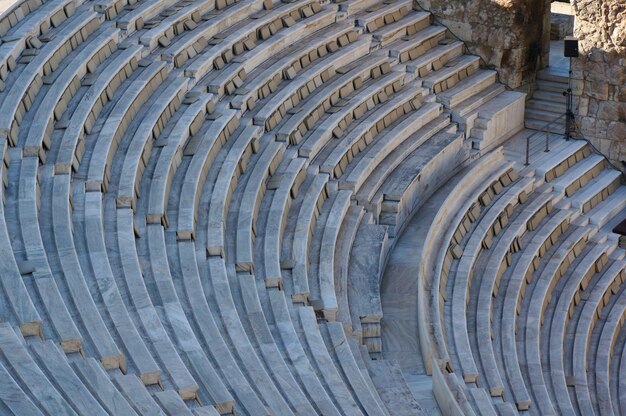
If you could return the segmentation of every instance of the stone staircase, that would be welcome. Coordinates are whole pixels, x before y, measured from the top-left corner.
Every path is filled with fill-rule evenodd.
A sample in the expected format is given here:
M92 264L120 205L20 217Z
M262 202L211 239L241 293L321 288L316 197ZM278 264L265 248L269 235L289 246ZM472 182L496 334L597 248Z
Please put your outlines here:
M534 130L548 130L552 133L560 134L565 132L565 123L566 97L563 93L567 91L568 85L568 78L566 72L552 68L547 68L537 73L537 88L532 97L526 104L525 121L525 127Z

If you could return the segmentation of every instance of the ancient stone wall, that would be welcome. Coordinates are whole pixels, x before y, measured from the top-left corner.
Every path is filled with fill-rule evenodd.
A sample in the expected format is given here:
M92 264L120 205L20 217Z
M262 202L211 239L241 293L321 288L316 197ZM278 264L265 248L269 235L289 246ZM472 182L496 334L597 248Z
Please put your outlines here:
M594 143L596 147L620 168L626 168L626 2L622 0L578 0L574 5L576 16L575 36L580 39L580 57L573 60L573 74L574 109L577 125L583 135Z
M466 43L470 52L479 55L488 67L496 69L499 73L500 81L515 89L533 82L536 71L548 64L550 33L550 0L415 0L419 7L431 11L439 22L449 28L452 33Z

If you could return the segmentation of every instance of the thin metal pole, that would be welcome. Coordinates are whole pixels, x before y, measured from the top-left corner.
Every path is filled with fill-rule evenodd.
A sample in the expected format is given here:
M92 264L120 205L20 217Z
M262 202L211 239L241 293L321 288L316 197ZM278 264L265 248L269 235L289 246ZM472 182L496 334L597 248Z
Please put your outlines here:
M544 152L549 152L549 144L550 132L549 127L546 132L546 137L545 148Z
M572 59L570 56L569 61L568 84L566 103L566 140L570 140L572 133L573 110L572 87L572 73L573 75L572 66Z
M530 137L529 135L526 139L526 145L525 160L525 164L523 165L528 166L529 164L529 157L530 141Z

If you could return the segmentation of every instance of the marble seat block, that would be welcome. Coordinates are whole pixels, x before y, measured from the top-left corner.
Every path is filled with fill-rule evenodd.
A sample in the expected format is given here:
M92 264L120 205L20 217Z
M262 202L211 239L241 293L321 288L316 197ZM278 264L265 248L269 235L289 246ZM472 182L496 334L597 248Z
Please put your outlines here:
M203 97L189 107L172 128L165 144L161 149L151 181L147 217L150 223L154 222L162 224L167 227L168 221L166 214L168 206L168 199L171 183L183 156L183 147L188 138L194 137L193 124L195 120L202 120L207 111L212 95ZM170 98L172 103L178 103L182 94L186 88L185 83L173 82L168 89L173 91L174 95ZM218 135L212 137L220 144Z
M121 176L116 198L116 207L120 208L125 207L135 208L136 199L139 195L139 180L152 151L154 139L161 137L161 125L165 125L173 113L180 107L187 89L187 80L179 78L170 83L149 110L149 116L144 119L137 129L138 134L135 134L126 152L122 167ZM198 114L204 115L211 96L206 95L189 107L188 112L184 114L174 127L167 139L167 144L171 144L176 149L180 148L180 142L189 136L189 126ZM156 177L156 181L163 187L163 182L168 183L172 180L168 171L161 173L161 169L158 169L159 173ZM150 203L149 213L164 215L165 211L164 207L154 208Z
M15 145L23 112L20 108L20 102L23 109L30 109L32 100L39 91L42 85L41 76L49 74L53 70L49 63L54 60L59 61L61 57L65 57L73 48L65 49L63 45L80 32L82 28L88 28L88 33L93 32L99 22L96 13L84 12L72 17L73 24L63 26L52 41L47 44L45 49L30 61L16 82L12 85L7 98L2 105L0 119L0 131L6 131L10 144Z
M161 83L168 71L167 67L164 62L155 62L143 70L141 76L134 80L124 93L108 116L107 121L98 136L93 156L90 160L87 177L86 188L87 192L96 191L106 191L108 187L108 180L111 162L120 141L128 126L128 122L136 113L138 109L148 98L153 92L155 87Z
M403 36L412 35L421 30L429 26L431 17L429 13L425 12L413 12L400 19L394 18L395 22L386 25L382 28L374 32L373 38L383 46L403 37Z
M102 101L107 102L109 94L112 94L119 85L133 70L137 69L137 63L141 53L141 47L135 46L125 50L108 64L102 73L92 85L77 107L61 139L60 149L55 165L55 174L68 174L73 171L77 171L83 154L84 146L84 135L92 131L89 120L95 120L102 109Z
M178 220L178 228L181 232L181 236L187 236L193 239L195 223L199 201L199 193L205 181L207 171L215 159L220 149L239 126L240 121L235 111L230 110L209 115L213 122L203 136L198 135L192 136L185 146L182 156L191 156L191 160L182 184Z
M0 397L7 409L16 414L26 414L39 416L43 416L43 414L19 384L11 375L4 365L0 363L0 374L3 379L3 387L0 391Z
M246 170L249 160L251 154L257 151L257 142L262 133L262 127L249 126L237 137L232 148L227 157L223 162L217 177L209 205L208 222L207 255L218 255L222 256L224 252L224 241L225 237L223 228L232 195L232 191L238 182L238 179L242 172Z
M340 67L369 51L369 45L366 39L355 42L343 50L341 54L332 54L329 59L325 59L318 62L303 71L299 77L289 84L288 88L282 90L271 99L254 117L254 123L257 125L262 125L273 128L273 124L277 121L270 121L268 126L268 120L275 120L279 112L279 108L286 103L291 103L291 97L299 93L302 88L306 88L310 91L307 85L311 80L321 76L323 72L329 71L332 76L334 68ZM292 104L285 109L292 108ZM282 115L277 117L282 119Z
M260 158L252 168L251 175L245 186L237 220L236 247L236 266L238 271L247 271L252 272L254 268L253 249L253 245L256 232L256 219L259 207L258 203L263 196L266 190L265 179L273 174L275 167L282 159L285 149L284 144L279 142L271 142L261 154ZM277 280L266 281L267 287L282 287L282 278Z
M88 69L85 63L96 57L100 60L99 53L104 52L103 60L110 55L111 51L109 45L112 41L114 46L119 36L118 30L105 30L89 43L90 47L83 49L56 79L54 83L42 100L34 121L29 130L24 149L24 155L34 154L38 156L41 148L50 149L50 138L55 121L60 119L69 100L73 94L72 90L76 89L75 85L87 73Z
M339 235L341 224L350 204L350 200L352 195L351 191L344 190L338 191L337 196L333 201L328 218L324 226L324 231L320 241L319 255L320 261L316 276L311 277L317 280L320 293L319 299L309 299L317 312L318 310L328 321L335 321L338 306L335 291L334 277L335 262L340 260L335 258L335 249Z
M48 413L58 414L75 415L76 413L62 395L54 386L46 375L32 358L25 346L20 340L18 336L10 325L6 323L0 323L0 349L8 365L21 380L28 385L28 389L34 396L38 406ZM27 401L16 407L26 408L30 407ZM8 393L8 389L4 389L4 394ZM4 365L2 369L6 372ZM15 391L15 385L12 390Z
M281 265L280 257L286 218L291 204L292 198L296 196L301 181L301 177L306 174L307 160L303 158L294 158L286 169L274 194L270 208L263 243L264 247L265 269L265 276L266 282L282 282Z

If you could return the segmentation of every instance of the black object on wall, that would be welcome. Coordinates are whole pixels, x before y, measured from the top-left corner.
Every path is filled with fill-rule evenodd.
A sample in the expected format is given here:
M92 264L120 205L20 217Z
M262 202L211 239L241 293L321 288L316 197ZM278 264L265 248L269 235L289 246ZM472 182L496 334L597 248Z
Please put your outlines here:
M578 58L579 56L579 48L578 39L569 36L564 39L564 56L570 58Z

